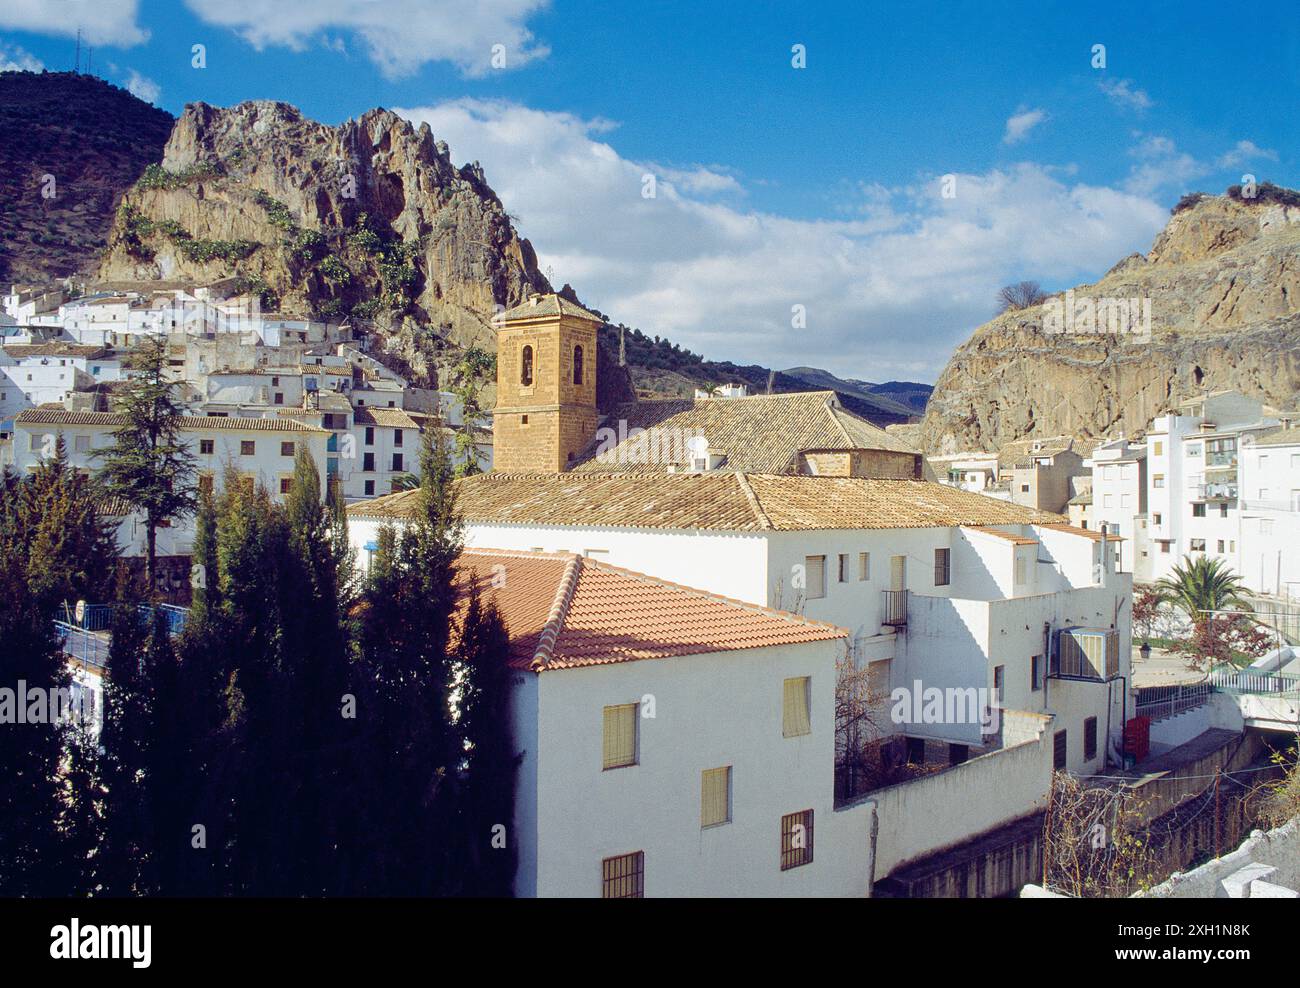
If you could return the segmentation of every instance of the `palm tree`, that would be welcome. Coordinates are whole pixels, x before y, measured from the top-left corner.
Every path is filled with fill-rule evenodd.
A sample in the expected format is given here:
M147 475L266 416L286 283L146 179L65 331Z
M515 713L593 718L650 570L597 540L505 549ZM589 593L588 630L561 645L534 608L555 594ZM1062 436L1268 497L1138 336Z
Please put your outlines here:
M1175 565L1171 575L1157 581L1154 587L1161 600L1172 604L1185 612L1193 622L1203 620L1204 612L1224 610L1232 607L1248 611L1252 609L1248 599L1253 595L1242 583L1240 578L1221 560L1201 556L1195 559L1185 556L1182 565Z

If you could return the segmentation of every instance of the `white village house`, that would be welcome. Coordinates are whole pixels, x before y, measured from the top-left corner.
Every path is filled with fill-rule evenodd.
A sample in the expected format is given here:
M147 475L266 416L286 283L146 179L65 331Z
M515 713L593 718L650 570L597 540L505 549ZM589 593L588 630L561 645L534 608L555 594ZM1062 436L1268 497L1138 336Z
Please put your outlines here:
M196 456L199 488L220 491L228 465L236 469L245 483L260 483L277 499L282 499L291 488L296 450L305 443L317 466L323 491L325 483L326 444L329 434L324 430L289 419L185 416L182 421L182 436ZM120 413L67 411L55 408L30 409L16 416L13 445L14 469L21 474L35 469L39 462L53 454L56 437L63 436L69 466L92 474L103 466L96 452L113 444L112 433L126 425L126 417ZM161 555L188 555L193 543L194 527L192 517L160 532L158 550ZM124 555L141 555L145 536L139 512L121 515L117 535Z

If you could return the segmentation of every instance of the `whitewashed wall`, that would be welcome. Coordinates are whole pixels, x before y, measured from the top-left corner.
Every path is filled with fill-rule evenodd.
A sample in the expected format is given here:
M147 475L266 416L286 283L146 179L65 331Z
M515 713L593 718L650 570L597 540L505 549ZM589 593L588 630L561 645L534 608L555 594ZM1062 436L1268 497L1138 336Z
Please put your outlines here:
M520 892L548 896L600 896L602 858L641 850L645 855L646 896L867 896L871 871L869 807L834 813L834 663L842 644L834 642L758 649L549 672L537 676L537 740L523 777L535 787L521 790L516 822L521 842L529 840L536 820L536 850L521 846ZM640 718L639 764L603 772L601 761L602 707L638 701L653 695L655 718ZM780 825L783 814L814 809L813 862L784 872L780 871ZM705 830L700 827L701 771L732 765L732 822ZM811 734L798 738L782 737L782 682L787 676L812 676ZM517 687L517 729L523 737L531 732L528 685ZM535 879L528 867L536 859Z

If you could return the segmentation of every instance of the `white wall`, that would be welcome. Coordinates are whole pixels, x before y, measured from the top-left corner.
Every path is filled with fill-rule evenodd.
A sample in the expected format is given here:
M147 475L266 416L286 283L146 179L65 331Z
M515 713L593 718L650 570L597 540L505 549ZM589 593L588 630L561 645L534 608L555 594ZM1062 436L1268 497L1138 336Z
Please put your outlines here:
M864 799L875 805L879 820L875 859L875 880L883 879L900 866L1027 815L1045 806L1051 777L1052 751L1049 717L1038 721L1038 737L972 759L938 773L878 790Z
M1254 445L1246 448L1240 456L1242 505L1239 534L1239 572L1248 587L1255 592L1274 594L1300 599L1300 533L1300 445Z
M533 812L537 818L536 884L522 866L533 854L521 846L520 892L533 888L539 896L600 896L602 858L641 850L645 855L646 896L867 896L871 871L869 806L850 812L834 813L834 665L841 642L757 649L548 672L537 677L536 791L521 795L516 825L521 841L528 840ZM639 758L636 766L602 771L602 711L604 706L639 701L653 695L655 717L639 719ZM700 828L701 771L727 765L732 767L732 822L707 829ZM783 814L813 809L813 862L784 872L780 868L780 825ZM812 676L811 734L797 738L782 737L782 682L791 676ZM528 732L527 714L518 719L519 729ZM522 705L528 697L523 687L516 695Z

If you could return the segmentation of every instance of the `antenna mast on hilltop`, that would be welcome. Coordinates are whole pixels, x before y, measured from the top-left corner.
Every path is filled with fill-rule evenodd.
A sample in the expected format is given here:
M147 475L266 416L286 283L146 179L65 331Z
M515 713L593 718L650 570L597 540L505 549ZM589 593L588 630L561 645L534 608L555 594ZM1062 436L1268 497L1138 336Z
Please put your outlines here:
M80 73L81 30L78 26L76 38L76 50L74 62L74 73Z

